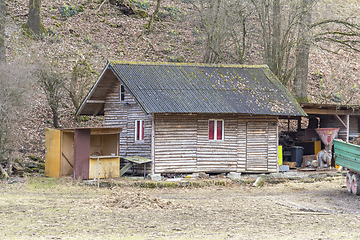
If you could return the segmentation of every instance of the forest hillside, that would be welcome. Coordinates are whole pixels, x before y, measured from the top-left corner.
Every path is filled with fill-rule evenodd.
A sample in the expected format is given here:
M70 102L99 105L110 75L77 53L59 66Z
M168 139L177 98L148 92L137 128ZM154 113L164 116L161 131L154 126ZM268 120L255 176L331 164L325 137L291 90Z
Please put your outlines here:
M25 33L23 26L28 20L29 0L7 0L6 5L6 26L5 31L6 59L7 63L2 67L0 79L2 85L17 89L10 97L3 93L0 97L4 99L17 99L19 104L0 103L9 106L2 111L11 112L5 125L10 129L4 136L12 136L6 144L2 143L0 147L7 149L11 146L10 157L26 161L28 155L44 158L44 128L53 126L53 111L49 105L42 80L53 78L58 79L58 126L65 128L79 126L101 126L102 118L83 117L81 122L75 121L76 105L70 95L71 89L76 92L79 102L96 80L108 60L120 60L158 62L167 62L253 64L266 64L264 49L269 38L265 38L263 24L271 26L275 18L261 19L259 8L271 11L264 4L271 1L256 0L242 1L217 1L223 3L216 12L210 3L215 1L189 0L161 0L159 10L152 23L151 30L147 27L151 16L156 8L157 0L98 0L41 0L41 20L46 32L41 36L31 36ZM313 37L309 43L310 47L307 78L307 97L310 102L356 105L360 103L359 92L359 53L357 47L359 26L360 6L356 0L321 0L315 1L311 7L311 22L315 23L327 19L346 21L353 25L328 24L310 29ZM301 24L293 24L291 19L297 19L299 13L292 8L290 1L279 1L281 9L280 21L284 27L279 30L284 38L279 40L287 42L283 64L278 70L286 87L292 91L293 87L293 69L296 59L296 47ZM344 41L343 36L352 38ZM270 38L274 32L268 32Z

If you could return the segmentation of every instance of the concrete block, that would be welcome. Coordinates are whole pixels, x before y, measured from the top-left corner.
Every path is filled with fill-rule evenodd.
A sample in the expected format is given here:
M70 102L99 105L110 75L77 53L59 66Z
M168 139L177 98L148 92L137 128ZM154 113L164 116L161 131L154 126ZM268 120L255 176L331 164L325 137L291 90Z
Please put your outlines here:
M265 180L264 178L260 177L258 177L252 186L256 187L260 187L264 184Z
M157 181L161 181L162 178L160 174L152 174L151 176L151 180Z
M240 179L241 177L241 173L233 172L229 172L227 175L228 178L233 179Z
M290 167L289 165L280 165L282 166L278 166L278 168L279 172L285 172L289 171Z

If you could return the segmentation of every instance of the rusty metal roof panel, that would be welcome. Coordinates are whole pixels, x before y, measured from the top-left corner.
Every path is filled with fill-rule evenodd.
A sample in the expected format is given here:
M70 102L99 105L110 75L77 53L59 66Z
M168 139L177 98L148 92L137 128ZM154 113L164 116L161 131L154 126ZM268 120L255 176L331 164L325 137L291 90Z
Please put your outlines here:
M281 84L266 66L223 65L158 63L110 61L108 65L118 78L146 113L232 113L255 114L301 116L307 115L292 96Z

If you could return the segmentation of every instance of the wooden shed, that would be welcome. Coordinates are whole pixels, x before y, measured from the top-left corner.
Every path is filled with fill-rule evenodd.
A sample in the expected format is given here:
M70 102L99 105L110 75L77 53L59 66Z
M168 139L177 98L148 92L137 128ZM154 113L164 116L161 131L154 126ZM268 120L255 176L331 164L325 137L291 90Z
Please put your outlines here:
M360 105L350 105L328 104L302 103L300 103L306 113L308 114L309 118L314 117L319 119L319 128L340 128L338 134L338 138L348 142L352 138L357 136L360 132Z
M98 177L102 178L119 176L120 158L118 154L119 147L118 138L122 128L84 128L62 129L53 129L45 128L45 148L46 152L45 157L45 175L49 177L56 177L56 178L73 175L74 179L88 179Z
M278 144L277 122L279 116L306 116L306 114L290 93L286 90L267 66L221 65L174 63L157 63L135 62L109 61L98 79L82 103L77 112L78 115L104 115L105 126L123 128L119 140L119 156L124 157L137 155L151 159L151 173L238 172L277 172Z

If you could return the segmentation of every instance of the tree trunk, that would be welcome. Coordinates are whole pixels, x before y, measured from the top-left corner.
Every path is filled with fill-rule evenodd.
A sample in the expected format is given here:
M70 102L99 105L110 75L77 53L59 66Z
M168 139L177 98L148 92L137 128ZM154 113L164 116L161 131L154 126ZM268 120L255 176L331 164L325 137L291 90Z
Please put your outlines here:
M43 24L42 26L41 19L41 0L29 0L29 12L28 21L27 23L30 30L35 36L40 36L44 31Z
M154 18L158 12L160 7L161 1L162 0L157 0L157 3L155 11L154 11L149 20L147 27L147 31L150 32L152 31L152 26L154 19Z
M6 7L5 0L0 0L0 63L6 61L6 54L5 37L5 32L6 14Z
M307 93L307 83L308 69L308 65L310 46L309 31L309 27L311 23L311 6L312 0L302 0L301 4L302 12L300 17L299 34L299 38L296 50L295 74L294 79L294 90L298 101L303 102L308 102Z
M53 125L56 129L57 128L59 127L58 122L58 109L54 107L51 107L53 118Z
M279 76L279 72L281 64L280 51L281 31L281 23L280 19L281 15L280 10L280 0L274 0L273 3L273 12L272 21L273 19L272 25L273 33L271 43L272 41L272 57L270 63L270 68L276 76Z

